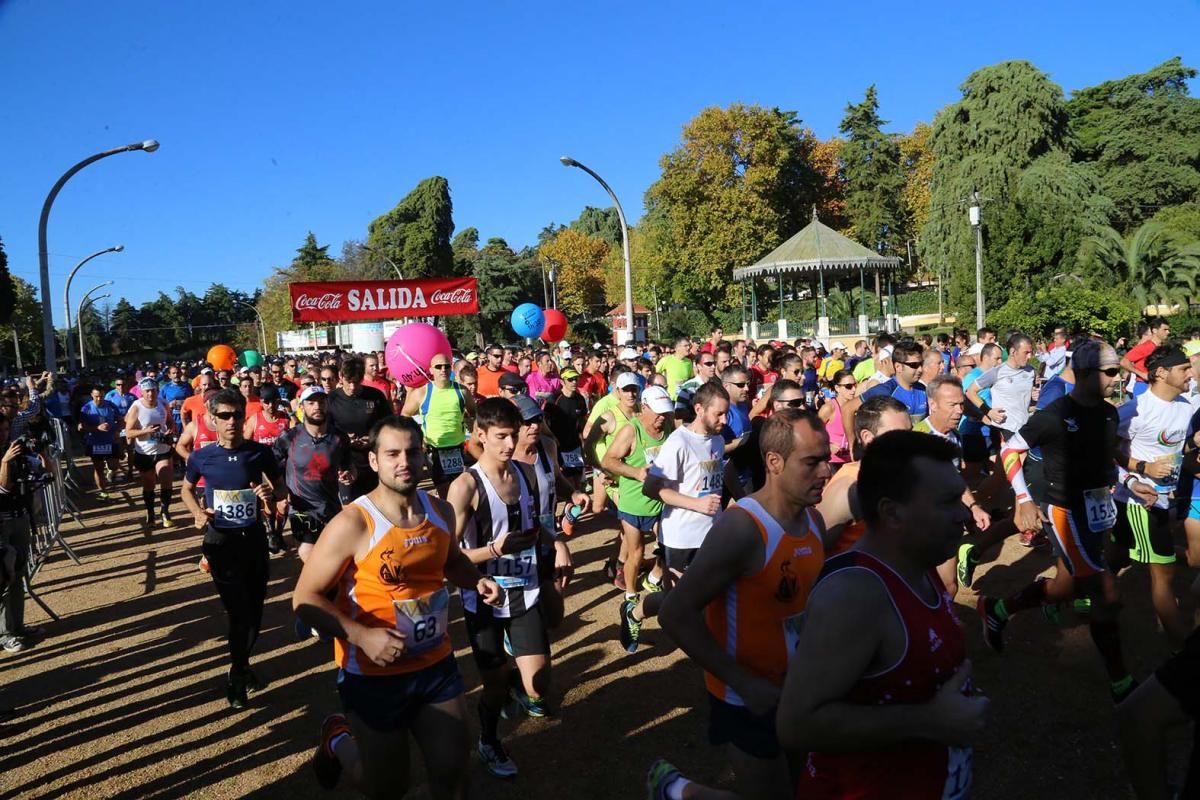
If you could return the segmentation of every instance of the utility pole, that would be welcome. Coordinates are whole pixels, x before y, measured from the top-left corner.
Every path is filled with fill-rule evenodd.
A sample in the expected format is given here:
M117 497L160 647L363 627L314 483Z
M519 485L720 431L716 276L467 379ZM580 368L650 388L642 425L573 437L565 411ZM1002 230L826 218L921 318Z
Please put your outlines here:
M985 311L982 272L982 225L980 201L980 194L976 186L972 193L972 204L969 210L969 219L975 231L976 290L976 326L977 330L985 326Z

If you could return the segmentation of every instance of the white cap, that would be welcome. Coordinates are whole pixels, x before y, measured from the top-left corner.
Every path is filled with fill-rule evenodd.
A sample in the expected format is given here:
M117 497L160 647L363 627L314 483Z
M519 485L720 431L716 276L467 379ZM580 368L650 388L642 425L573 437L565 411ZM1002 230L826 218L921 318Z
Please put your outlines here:
M826 346L825 342L819 339L812 339L812 345L818 348L828 350Z
M891 358L893 351L893 345L887 345L880 349L879 354L880 357L886 360Z
M626 347L619 353L619 360L635 360L641 357L637 351L630 347Z
M650 410L657 414L668 414L673 413L675 409L675 405L668 395L665 389L660 386L654 385L646 388L643 392L641 398L642 404L648 406Z
M561 350L568 350L572 347L569 342L565 340L558 342L558 348Z
M596 341L593 345L593 350L598 350L602 349L602 347L601 343L597 342Z
M614 386L618 391L630 386L641 388L641 385L636 375L631 372L624 372L619 375L615 382Z
M840 349L844 351L848 348L846 346L843 342L837 341L832 342L831 349L834 350Z
M984 344L980 342L976 342L969 347L966 352L966 355L970 355L975 356L980 355L984 347Z
M299 398L301 402L312 399L316 396L324 397L326 393L322 387L315 385L305 388L301 393Z

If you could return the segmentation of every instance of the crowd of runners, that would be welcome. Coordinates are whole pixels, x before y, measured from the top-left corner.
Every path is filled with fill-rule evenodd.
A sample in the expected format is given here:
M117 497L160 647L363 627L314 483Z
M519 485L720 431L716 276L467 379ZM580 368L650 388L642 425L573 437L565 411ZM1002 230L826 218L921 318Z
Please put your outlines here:
M1200 713L1200 638L1192 622L1200 581L1176 595L1178 561L1200 568L1200 332L1174 339L1167 320L1151 319L1123 353L1091 333L1058 329L1044 343L1018 331L837 341L751 342L714 331L703 343L683 336L668 346L500 346L432 358L427 385L409 391L388 378L382 353L289 356L237 371L180 363L65 378L46 374L0 392L0 515L11 522L26 514L15 473L32 456L43 417L60 417L85 446L99 503L119 479L140 483L146 533L184 523L171 509L176 490L202 541L199 568L210 575L228 618L228 705L243 709L262 684L251 667L273 556L304 562L292 593L297 636L332 647L343 712L326 718L314 738L316 779L326 788L346 780L370 797L400 796L408 785L409 739L420 749L433 797L461 797L471 749L494 777L519 778L503 738L522 717L553 716L555 631L571 611L572 539L611 535L605 570L612 585L611 634L629 654L638 651L646 625L658 625L704 672L710 740L737 778L731 790L703 786L661 759L646 766L650 798L963 798L971 792L974 741L987 724L989 700L973 688L966 641L953 601L1010 539L1052 552L1054 571L1007 597L979 597L976 618L988 647L1002 652L1011 616L1036 610L1054 625L1066 609L1085 618L1109 683L1077 688L1114 703L1128 773L1139 798L1170 798L1163 741L1167 731ZM1124 569L1147 569L1153 607L1174 655L1150 675L1131 675L1122 645L1117 576ZM449 636L455 590L483 688L471 710ZM7 591L0 646L13 653L36 643L36 632L24 628L19 581ZM1179 796L1200 797L1200 765L1189 777ZM477 714L479 739L469 743L467 716ZM662 713L652 694L644 697L648 719Z

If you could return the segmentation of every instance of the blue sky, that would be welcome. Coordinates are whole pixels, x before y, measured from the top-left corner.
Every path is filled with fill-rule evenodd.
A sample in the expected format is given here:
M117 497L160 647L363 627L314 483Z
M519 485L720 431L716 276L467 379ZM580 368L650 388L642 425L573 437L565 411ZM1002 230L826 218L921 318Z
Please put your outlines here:
M335 254L426 176L443 175L451 182L457 229L471 226L520 247L551 221L566 223L585 205L607 205L603 191L580 171L562 168L557 157L567 153L603 174L636 219L644 190L658 177L658 158L678 143L681 126L703 107L741 101L791 108L822 138L834 134L845 106L877 83L882 115L903 131L957 98L961 80L980 66L1011 58L1028 58L1068 91L1149 68L1175 54L1200 67L1200 5L1195 0L1151 3L905 3L609 2L601 3L209 2L203 3L0 0L0 71L4 98L0 134L0 228L13 272L37 284L37 218L46 193L63 170L87 155L135 140L159 139L160 152L120 154L87 168L68 184L55 204L48 233L53 297L60 316L62 282L73 263L94 250L122 242L127 250L90 262L75 280L72 296L109 277L113 295L137 304L179 284L200 294L213 280L251 292L276 265L287 263L310 228Z

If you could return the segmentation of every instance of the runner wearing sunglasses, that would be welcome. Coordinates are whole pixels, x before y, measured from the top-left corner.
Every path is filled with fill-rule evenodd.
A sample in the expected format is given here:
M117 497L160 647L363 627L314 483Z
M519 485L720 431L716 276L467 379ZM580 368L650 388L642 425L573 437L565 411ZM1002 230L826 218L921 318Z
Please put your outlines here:
M427 451L431 477L439 497L445 499L451 482L463 472L464 466L465 418L475 416L475 405L472 395L451 379L451 361L446 355L440 353L433 356L430 365L431 382L408 393L402 411L403 416L415 417L419 414Z

